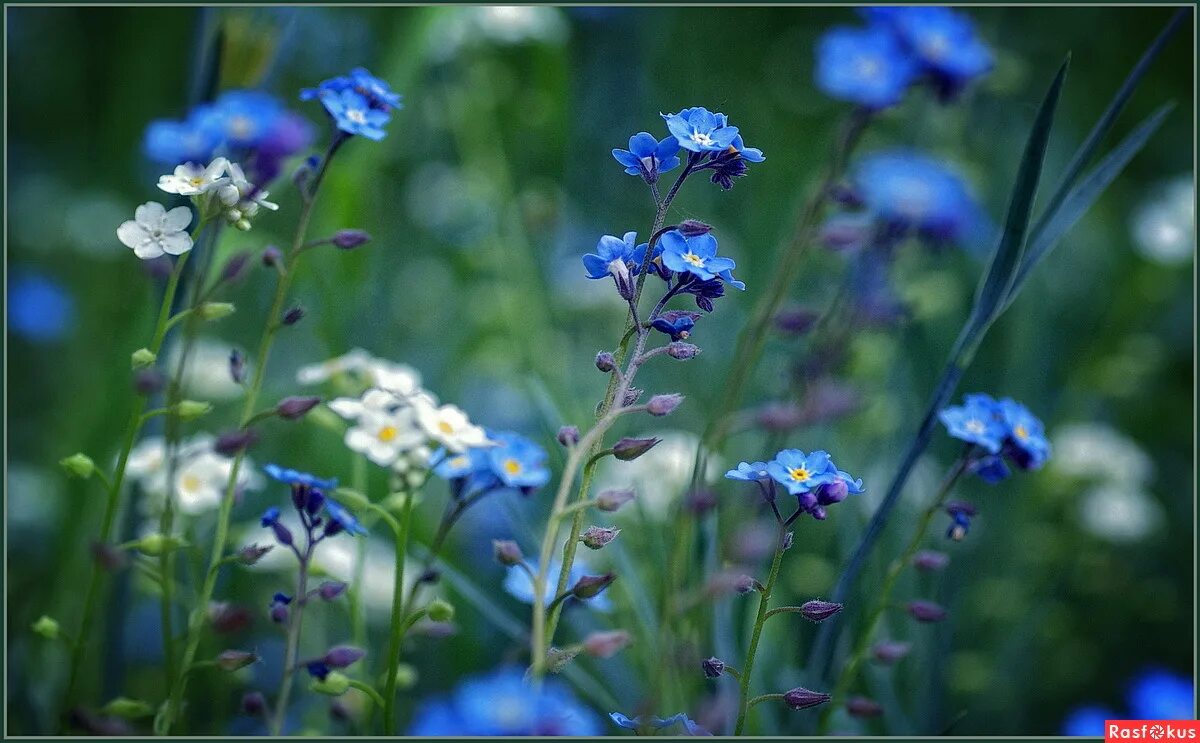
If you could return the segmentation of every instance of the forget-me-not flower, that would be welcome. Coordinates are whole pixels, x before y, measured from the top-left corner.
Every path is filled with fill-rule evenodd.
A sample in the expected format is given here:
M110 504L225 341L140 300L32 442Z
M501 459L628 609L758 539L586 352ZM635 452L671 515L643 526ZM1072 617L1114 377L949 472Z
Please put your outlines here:
M807 454L797 449L787 449L779 452L774 460L767 464L767 471L775 481L782 485L793 495L807 493L838 478L838 474L827 452L820 450Z
M1134 678L1130 686L1128 701L1133 719L1194 719L1195 685L1191 678L1159 668L1151 668L1143 671Z
M678 153L681 145L673 135L659 141L652 135L646 132L641 132L629 138L629 150L613 149L612 153L615 159L624 167L627 174L641 176L647 183L654 184L660 174L672 170L680 164Z
M367 98L353 90L347 89L337 93L330 93L319 98L334 121L338 129L350 135L358 135L374 141L382 140L387 134L383 127L391 119L387 113L371 106Z
M759 461L757 462L740 462L736 469L730 470L725 475L726 479L731 479L743 481L764 482L771 479L771 475L768 469L768 463Z
M582 259L589 279L603 279L615 274L614 268L619 272L620 266L614 267L614 263L622 264L631 275L636 275L640 272L648 247L647 243L637 244L637 233L630 231L621 238L609 235L602 236L598 242L595 253L585 254Z
M854 194L877 220L901 233L911 230L928 239L957 242L973 242L988 225L980 209L961 177L941 162L916 152L900 150L872 154L860 161L850 174Z
M75 302L65 286L49 275L18 270L9 274L7 280L8 302L8 329L18 336L34 342L52 342L58 340L68 333L75 317Z
M852 102L871 109L879 109L898 104L912 81L917 68L894 34L881 27L873 26L865 28L836 27L825 33L817 47L816 83L821 90L832 97Z
M636 731L651 729L657 730L669 727L679 722L686 735L695 736L711 736L710 732L683 713L666 718L661 718L657 716L639 716L635 718L631 718L619 712L611 712L608 717L619 727Z
M1006 452L1018 467L1025 469L1039 469L1050 456L1050 444L1046 438L1043 423L1024 406L1009 398L1004 398L996 404L1001 418L1007 429Z
M729 149L738 135L738 128L729 126L725 114L713 113L702 107L694 107L681 110L675 114L662 114L669 130L682 148L698 153L718 152Z
M122 243L133 250L137 258L152 259L166 254L181 255L192 249L193 241L187 229L192 219L192 211L184 205L167 211L163 205L156 202L148 202L136 207L134 220L126 221L119 226L116 234Z
M664 266L675 272L689 273L701 280L710 280L719 277L728 282L733 283L731 271L737 264L731 259L715 255L719 246L711 232L686 238L679 230L672 230L663 234L660 239L662 250L661 259Z
M866 11L869 18L894 33L918 62L934 79L943 95L952 96L972 80L989 72L994 64L993 54L977 35L973 24L969 17L960 11L942 6L899 7L871 8Z
M680 310L671 310L663 312L651 322L651 327L669 336L672 341L687 339L700 314L695 312Z
M952 437L981 447L992 454L999 453L1007 435L1007 429L1002 421L995 401L989 396L981 394L966 395L963 405L946 407L938 413L938 417Z
M408 734L414 736L594 736L602 733L596 716L576 699L568 688L555 678L544 679L536 686L528 682L522 669L515 667L505 667L491 673L471 676L462 681L449 696L426 700L420 704Z
M319 84L317 88L302 89L300 96L301 100L323 99L327 96L339 94L345 91L352 91L364 97L371 107L386 113L402 108L402 96L392 90L387 82L373 75L363 67L356 67L347 75L328 79Z

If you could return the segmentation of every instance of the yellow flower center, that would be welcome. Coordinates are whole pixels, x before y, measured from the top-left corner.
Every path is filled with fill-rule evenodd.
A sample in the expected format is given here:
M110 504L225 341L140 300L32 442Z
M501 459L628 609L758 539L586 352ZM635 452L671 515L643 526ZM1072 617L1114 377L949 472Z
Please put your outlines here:
M204 177L200 176L188 178L188 182L194 187L200 187L204 182Z
M1024 440L1028 438L1029 434L1027 429L1022 425L1018 424L1014 429L1014 435L1019 439Z
M806 467L801 466L796 468L790 468L788 471L790 477L795 481L802 482L807 481L811 476L810 472L808 471Z
M682 255L684 261L696 267L703 267L705 260L690 251Z
M186 474L181 479L181 486L184 491L193 492L199 490L202 485L202 480L198 477L192 474Z
M502 465L505 472L511 475L519 474L522 470L522 466L521 463L514 459L510 458L504 461Z
M387 425L380 429L377 434L377 438L382 442L391 442L396 438L398 431L395 426Z
M449 423L445 421L439 421L437 425L439 431L443 433L448 435L454 433L454 427Z

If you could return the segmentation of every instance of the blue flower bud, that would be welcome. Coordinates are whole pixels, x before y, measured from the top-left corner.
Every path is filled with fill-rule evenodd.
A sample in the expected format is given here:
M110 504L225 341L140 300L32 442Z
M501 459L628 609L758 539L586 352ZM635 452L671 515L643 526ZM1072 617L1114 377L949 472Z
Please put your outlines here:
M826 693L812 691L801 687L797 687L790 690L784 694L784 701L792 710L799 710L813 707L830 701L831 696Z
M321 398L316 396L291 396L285 398L278 403L276 409L276 413L282 418L289 420L296 420L304 416L321 402Z
M366 653L362 650L354 647L346 646L337 646L327 651L322 660L323 664L331 668L346 668L361 659Z
M811 621L818 623L823 621L833 616L838 613L843 609L843 605L839 603L828 602L821 600L811 600L801 605L801 614Z
M942 621L945 617L947 612L942 606L933 602L922 600L916 600L909 603L906 608L907 612L915 619L920 622L927 623L933 623Z
M705 677L710 679L717 678L723 675L727 665L721 660L715 657L711 657L700 662Z
M282 317L281 321L284 326L292 326L299 322L306 314L302 306L296 305L286 311Z
M330 240L331 243L340 249L347 250L353 249L365 244L371 240L371 236L365 231L357 229L344 229L338 231Z

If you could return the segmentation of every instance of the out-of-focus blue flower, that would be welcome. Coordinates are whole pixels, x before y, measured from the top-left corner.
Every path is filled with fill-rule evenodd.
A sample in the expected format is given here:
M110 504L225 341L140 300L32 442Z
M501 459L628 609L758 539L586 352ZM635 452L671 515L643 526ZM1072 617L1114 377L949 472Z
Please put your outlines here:
M337 478L325 479L319 478L312 474L289 468L285 468L272 463L263 466L263 472L275 480L291 485L298 484L328 490L336 489L338 485Z
M353 535L366 535L368 532L349 511L340 504L330 498L324 497L324 511L333 523L326 525L325 534L332 535L339 530L343 530ZM331 531L330 526L335 523L339 528Z
M993 454L999 453L1008 432L1000 417L998 406L990 396L980 394L966 395L963 406L949 406L938 413L938 417L952 437L981 447Z
M279 508L272 506L267 509L260 518L261 527L269 527L278 522L281 517L281 512Z
M219 134L204 124L206 106L200 116L194 115L183 121L163 119L152 121L146 128L143 139L143 152L153 162L165 165L176 165L187 162L209 162L221 142Z
M662 114L669 131L683 148L696 153L724 151L731 147L738 135L738 128L729 126L725 114L713 113L702 107L694 107L681 110L678 114Z
M363 67L356 67L347 75L324 80L317 88L302 89L300 96L301 100L310 100L338 94L348 90L356 93L365 98L371 107L387 113L402 108L402 96L392 90L387 82L373 75Z
M233 90L222 94L213 105L202 109L206 128L216 133L219 139L234 148L253 148L270 132L284 112L283 104L272 95L257 90Z
M768 464L765 462L758 461L756 462L740 462L736 469L730 470L724 475L728 479L759 482L766 481L771 479L771 475L768 470Z
M371 106L367 98L353 90L348 90L322 95L320 99L325 108L333 119L338 129L348 134L361 136L374 141L382 140L387 134L383 127L391 119L388 114Z
M539 688L528 684L521 668L505 667L491 673L467 677L448 697L424 701L420 706L408 734L414 736L595 736L601 733L597 717L576 699L565 685L553 678L543 680Z
M913 79L917 68L893 33L881 27L874 26L865 28L836 27L825 33L817 47L816 83L821 90L831 97L855 103L871 109L881 109L894 105L900 101Z
M629 138L629 150L615 149L611 150L614 157L624 167L627 174L641 176L647 183L654 184L660 174L671 170L681 164L677 153L681 147L673 135L659 141L647 132L641 132Z
M895 33L909 52L934 79L944 96L953 96L966 84L990 71L994 63L992 52L977 36L972 21L962 12L942 6L867 8L868 17Z
M793 495L807 493L838 478L838 473L827 452L820 450L807 454L797 449L787 449L779 452L774 460L767 463L767 471L775 481L781 484Z
M689 273L702 280L708 280L727 275L732 279L731 271L737 264L731 259L717 256L717 241L711 233L687 237L677 230L671 230L661 236L660 240L663 250L661 257L664 266L676 272Z
M1007 478L1011 473L1008 467L1001 456L992 455L988 455L975 462L972 466L972 472L989 484L995 484Z
M597 244L596 253L585 254L582 259L589 279L603 279L613 275L610 267L613 262L622 262L632 275L639 274L648 248L648 243L636 244L637 232L628 232L621 238L609 235L602 236Z
M490 447L487 452L492 469L506 486L530 492L545 485L549 480L550 474L546 464L548 458L546 451L526 437L510 432L489 432L488 436L490 440L497 442L500 446Z
M1029 470L1040 468L1050 456L1050 445L1045 436L1043 423L1024 406L1009 398L1004 398L997 403L1001 417L1007 429L1006 452L1018 467Z
M661 729L680 723L685 734L692 736L711 736L710 732L691 719L683 712L667 718L661 718L657 716L639 716L635 718L631 718L619 712L613 712L608 715L618 727L639 731L649 729Z
M533 605L534 597L534 585L527 571L517 566L509 568L503 583L504 590L520 602ZM550 565L547 575L547 590L544 602L547 606L552 603L561 573L561 560L555 559ZM586 563L577 557L572 565L567 584L568 588L575 585L579 580L589 574L589 569ZM612 608L607 593L602 593L584 602L591 608L605 612ZM525 564L533 574L537 574L538 564L527 560Z
M1080 737L1104 737L1105 731L1105 721L1112 719L1122 719L1115 711L1105 707L1093 705L1074 708L1064 720L1062 724L1061 734L1065 736Z
M27 340L40 343L57 341L65 336L73 324L75 312L74 300L61 283L47 275L17 271L9 274L7 282L8 300L8 316L7 323L9 331Z
M986 228L987 221L961 178L940 162L919 153L901 150L873 154L861 160L851 174L853 193L875 218L898 233L913 231L926 239L965 243L975 241Z
M1195 719L1195 688L1193 679L1159 668L1151 668L1143 671L1134 678L1130 686L1128 701L1131 712L1131 719L1155 720L1170 719Z
M673 342L688 338L696 320L700 317L699 313L679 310L672 310L661 313L651 324L652 328L669 336Z

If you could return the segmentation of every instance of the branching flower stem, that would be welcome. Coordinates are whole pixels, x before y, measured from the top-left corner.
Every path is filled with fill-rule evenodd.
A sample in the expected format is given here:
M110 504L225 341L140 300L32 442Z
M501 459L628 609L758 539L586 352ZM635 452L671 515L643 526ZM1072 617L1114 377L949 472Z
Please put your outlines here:
M766 582L759 591L759 604L745 660L739 680L739 699L738 712L734 735L741 735L745 725L747 713L751 704L750 687L753 675L753 669L759 643L764 625L769 615L768 608L771 596L779 575L784 552L788 522L781 522L776 537L776 544L771 566Z

